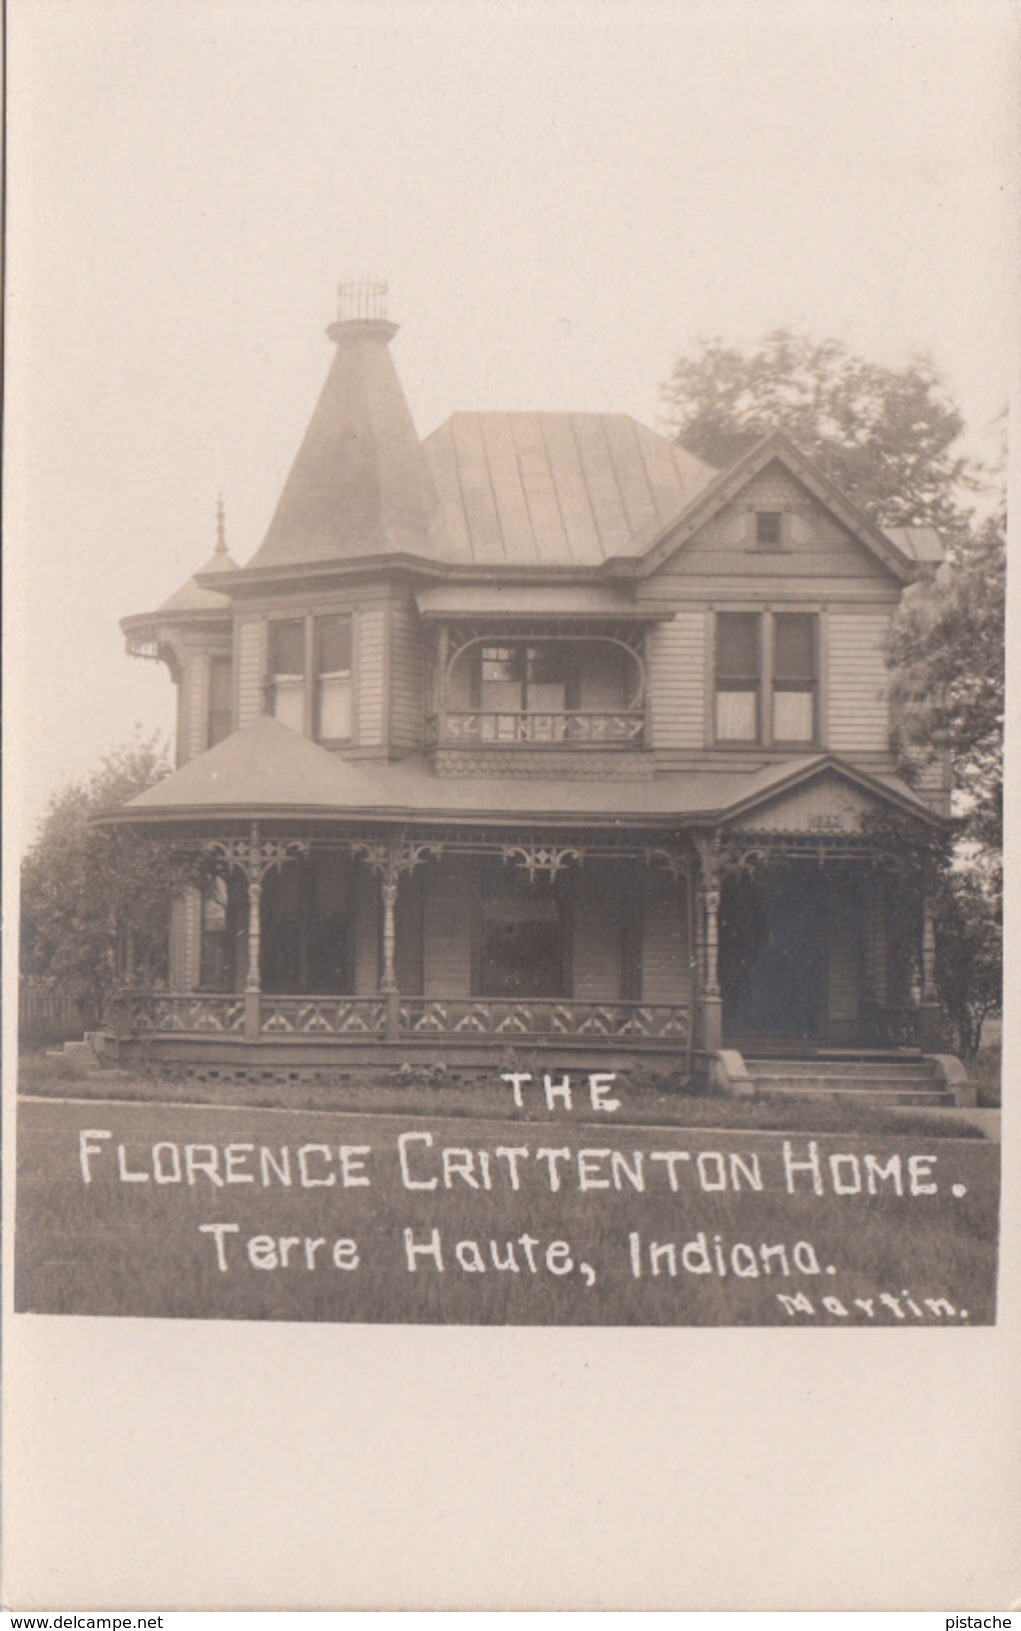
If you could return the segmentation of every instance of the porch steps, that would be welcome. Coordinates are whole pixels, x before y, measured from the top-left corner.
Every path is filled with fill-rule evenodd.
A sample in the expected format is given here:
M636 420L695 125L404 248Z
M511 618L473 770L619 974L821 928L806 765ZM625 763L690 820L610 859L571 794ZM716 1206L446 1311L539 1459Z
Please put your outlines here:
M744 1055L744 1092L782 1097L854 1100L882 1106L946 1107L960 1102L960 1087L948 1080L948 1072L938 1056L870 1053L856 1056L814 1056L795 1059Z
M112 1067L106 1038L103 1032L87 1032L83 1040L68 1040L61 1047L46 1049L46 1057L62 1060L74 1075L89 1076L102 1072L104 1076L116 1079L130 1079L130 1072Z

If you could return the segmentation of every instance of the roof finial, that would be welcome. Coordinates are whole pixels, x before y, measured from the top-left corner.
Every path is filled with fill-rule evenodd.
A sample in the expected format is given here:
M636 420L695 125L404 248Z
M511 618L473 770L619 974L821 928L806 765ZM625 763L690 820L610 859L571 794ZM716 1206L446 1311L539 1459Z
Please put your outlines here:
M216 507L216 539L215 554L219 555L227 553L225 525L225 508L222 490L218 495Z

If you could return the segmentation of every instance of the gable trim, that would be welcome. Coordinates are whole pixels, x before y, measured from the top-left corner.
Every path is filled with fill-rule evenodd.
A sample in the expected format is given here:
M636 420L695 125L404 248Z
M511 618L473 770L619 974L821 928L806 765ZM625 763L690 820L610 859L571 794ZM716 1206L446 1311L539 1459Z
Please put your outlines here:
M615 574L646 577L657 570L670 556L682 548L700 528L772 461L779 461L793 478L800 482L901 583L909 582L915 575L914 563L908 561L879 527L854 503L846 498L781 431L773 431L732 466L720 472L715 481L694 499L686 511L662 528L642 557L616 557L604 563L603 570Z
M825 754L795 768L789 775L779 778L767 787L737 800L720 811L720 821L726 823L757 808L767 806L776 800L829 774L833 774L886 805L891 806L936 828L946 826L946 819L927 807L909 793L903 794L879 778L857 768L835 755Z

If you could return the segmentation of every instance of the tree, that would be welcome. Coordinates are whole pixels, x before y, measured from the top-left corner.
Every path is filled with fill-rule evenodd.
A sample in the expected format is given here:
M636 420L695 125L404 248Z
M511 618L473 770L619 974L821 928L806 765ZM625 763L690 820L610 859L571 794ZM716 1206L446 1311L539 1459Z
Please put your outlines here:
M953 783L960 799L962 836L972 848L973 859L995 869L1002 846L1003 802L1003 739L1005 704L1006 503L960 545L953 559L907 594L894 625L888 647L900 738L905 754L926 757L945 750L950 756Z
M89 825L96 811L119 805L170 773L166 747L158 737L137 737L105 757L93 775L69 785L52 800L37 837L21 868L21 972L54 977L79 998L88 1021L97 1022L116 975L117 948L129 949L136 978L150 983L166 978L168 912L173 895L200 874L199 863L132 829L104 829Z
M953 451L964 424L940 372L927 357L917 356L904 368L890 368L856 356L837 340L820 341L782 329L768 334L752 351L742 351L714 338L703 341L696 356L679 358L662 389L665 423L682 444L711 464L723 464L771 430L783 429L801 450L816 460L827 476L880 526L932 524L948 536L958 534L965 519L957 496L976 483L967 461Z

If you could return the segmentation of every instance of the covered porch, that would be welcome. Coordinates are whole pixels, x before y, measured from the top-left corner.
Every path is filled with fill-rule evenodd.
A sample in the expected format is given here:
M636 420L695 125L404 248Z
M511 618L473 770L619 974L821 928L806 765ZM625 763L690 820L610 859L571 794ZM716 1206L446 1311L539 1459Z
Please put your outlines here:
M930 834L941 824L895 777L869 776L825 755L740 773L655 775L639 779L438 776L421 761L365 765L340 759L266 717L210 750L107 819L148 829L153 841L192 848L205 879L175 903L166 985L141 985L125 965L109 1013L117 1051L190 1061L220 1058L301 1069L311 1063L462 1059L491 1067L510 1050L540 1055L552 1066L644 1056L658 1067L698 1073L724 1048L811 1054L831 1050L940 1050L933 925L922 882L898 889L870 822L893 815Z
M583 831L438 827L379 831L343 822L305 824L260 821L233 832L168 833L165 841L192 847L210 869L205 889L190 889L175 907L169 990L138 987L124 968L111 1009L111 1028L124 1054L142 1045L155 1057L235 1056L239 1049L305 1064L343 1048L370 1057L437 1057L439 1049L494 1059L494 1049L543 1050L565 1063L616 1049L654 1053L664 1062L690 1071L699 983L693 968L695 850L676 835Z

